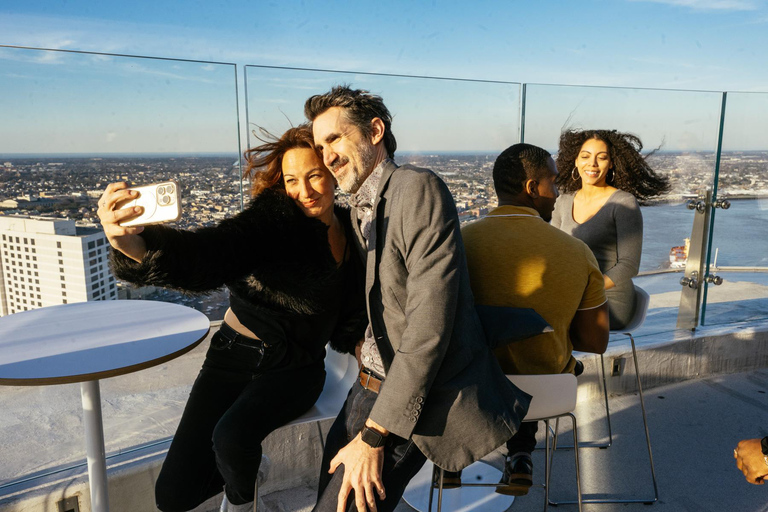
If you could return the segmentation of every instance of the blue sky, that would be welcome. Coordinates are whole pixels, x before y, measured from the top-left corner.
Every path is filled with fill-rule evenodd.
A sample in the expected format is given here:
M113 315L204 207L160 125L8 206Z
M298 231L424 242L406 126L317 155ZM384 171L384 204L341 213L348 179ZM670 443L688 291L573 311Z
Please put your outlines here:
M52 0L44 2L5 0L0 6L0 44L236 63L238 67L241 123L244 123L243 64L282 66L533 83L645 88L768 92L768 2L755 0L716 0L490 1L303 2L290 0L266 2L191 1L187 2ZM6 101L3 110L17 109L12 134L0 128L0 154L31 145L28 140L46 140L55 151L101 147L123 150L183 150L238 151L230 136L237 122L231 67L178 63L96 58L0 51L0 88ZM292 96L284 89L267 87L271 81L284 79L283 72L264 70L249 75L248 91L271 90L260 98L248 97L249 114L273 122L272 131L281 129L277 119L288 112L292 123L301 121L300 98L340 81L362 82L384 96L397 116L402 149L439 150L465 145L466 149L499 150L517 133L515 86L429 82L315 74L295 75L318 88ZM639 133L651 146L662 140L669 149L711 149L719 120L719 94L539 87L529 86L526 140L550 147L567 118L578 124L608 124ZM757 147L763 142L755 134L768 132L755 110L765 108L764 94L742 96L729 114L726 143L734 147ZM39 133L40 119L23 113L34 104L59 124L69 119L76 128L63 131L52 124ZM45 76L69 100L46 103L44 81ZM455 117L445 116L445 107L462 103ZM111 124L116 116L129 127L121 131ZM499 98L498 109L487 108L494 95ZM100 74L107 84L91 89Z

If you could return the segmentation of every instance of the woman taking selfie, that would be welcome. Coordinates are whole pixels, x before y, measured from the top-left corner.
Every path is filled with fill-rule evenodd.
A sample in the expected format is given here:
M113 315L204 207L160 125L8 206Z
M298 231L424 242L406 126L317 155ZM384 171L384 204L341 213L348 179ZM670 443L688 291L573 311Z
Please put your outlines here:
M559 171L556 182L562 193L556 203L551 224L585 242L595 255L603 275L609 309L611 330L622 329L632 319L635 308L635 294L632 278L638 274L642 249L643 227L642 215L638 203L668 191L669 187L668 178L657 175L641 155L642 143L636 136L611 130L590 130L584 131L568 130L561 134L556 164Z
M251 510L261 455L261 442L271 432L304 413L315 403L323 387L325 346L329 339L336 350L354 353L355 343L362 337L366 324L361 265L351 248L351 226L348 213L334 205L335 182L314 145L311 131L305 125L288 130L281 138L246 152L252 199L244 211L214 227L185 231L163 226L123 227L119 224L141 212L117 209L120 203L137 196L123 182L109 185L100 200L98 214L113 250L113 268L118 278L140 285L154 285L192 292L207 292L226 285L230 292L230 305L219 330L213 337L201 370L195 382L156 485L156 505L163 511L190 510L225 489L224 511Z

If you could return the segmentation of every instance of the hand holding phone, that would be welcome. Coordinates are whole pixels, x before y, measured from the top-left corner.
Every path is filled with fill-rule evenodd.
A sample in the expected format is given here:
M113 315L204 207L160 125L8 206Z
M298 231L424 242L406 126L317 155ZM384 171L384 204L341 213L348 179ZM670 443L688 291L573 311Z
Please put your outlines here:
M122 210L139 206L143 208L143 212L138 216L119 222L122 227L140 226L177 221L181 216L181 207L178 183L174 179L164 182L137 187L133 187L129 189L138 193L138 197L118 203L116 210Z

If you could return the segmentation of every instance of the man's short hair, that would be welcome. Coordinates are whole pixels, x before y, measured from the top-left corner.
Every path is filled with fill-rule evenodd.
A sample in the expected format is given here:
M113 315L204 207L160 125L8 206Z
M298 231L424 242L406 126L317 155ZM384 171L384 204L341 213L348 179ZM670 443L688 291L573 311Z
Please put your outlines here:
M390 158L394 158L397 145L396 140L391 130L392 116L380 96L373 94L366 90L352 88L345 84L334 87L327 93L310 97L305 103L304 112L307 119L311 121L332 107L338 107L343 108L348 120L358 127L364 136L370 137L372 133L371 120L377 117L383 121L385 127L384 140L385 147Z
M545 176L548 171L547 159L551 158L550 153L539 147L524 143L520 143L512 146L503 151L496 159L493 169L493 180L497 196L515 196L523 191L525 182L530 179L537 180Z

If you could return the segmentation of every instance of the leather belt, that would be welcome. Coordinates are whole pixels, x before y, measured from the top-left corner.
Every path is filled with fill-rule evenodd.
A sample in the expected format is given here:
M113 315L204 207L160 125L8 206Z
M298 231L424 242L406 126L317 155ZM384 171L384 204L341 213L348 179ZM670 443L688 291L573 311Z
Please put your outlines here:
M378 377L369 370L364 367L360 369L359 380L362 387L371 391L375 393L379 393L383 380Z

